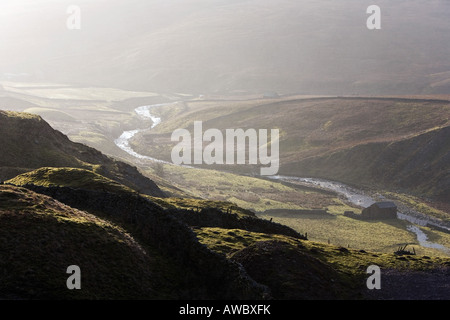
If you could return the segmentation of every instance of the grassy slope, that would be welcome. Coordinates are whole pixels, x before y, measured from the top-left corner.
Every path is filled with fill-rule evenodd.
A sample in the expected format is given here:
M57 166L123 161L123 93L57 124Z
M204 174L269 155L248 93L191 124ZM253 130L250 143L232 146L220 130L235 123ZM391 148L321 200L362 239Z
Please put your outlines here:
M0 247L1 256L0 267L3 276L0 286L0 297L8 299L130 299L155 298L166 295L163 291L170 287L168 283L161 285L161 275L153 252L146 250L122 228L84 212L70 208L50 198L22 188L7 186L0 186L0 236L2 240ZM81 269L82 290L67 290L66 281L69 276L65 271L69 265L78 265Z
M367 276L366 271L370 265L378 265L381 269L414 270L428 270L450 265L450 259L446 257L429 257L425 255L399 256L392 253L382 253L374 251L359 250L312 241L306 241L283 236L249 232L237 229L201 228L195 230L201 242L205 244L212 249L232 259L244 264L251 276L264 284L270 285L277 299L357 299L362 297L361 293L364 288Z
M44 167L28 172L19 175L6 181L5 183L23 187L30 185L46 187L66 187L78 189L107 192L124 195L137 195L138 193L134 190L94 172L89 170L76 168L58 168ZM171 209L191 209L216 208L225 212L231 210L240 216L256 216L253 212L237 206L231 202L221 201L206 200L198 198L174 197L164 198L142 195L164 208Z
M145 193L160 196L165 196L154 182L140 174L137 168L111 158L88 146L70 141L64 134L55 130L39 116L26 113L0 111L0 143L3 153L0 159L1 179L9 179L20 173L43 167L74 167L92 170L102 175Z
M166 293L171 298L199 299L212 298L225 298L230 296L251 298L261 297L258 286L233 264L222 257L218 257L199 243L191 230L174 216L176 208L205 208L216 207L214 202L184 199L156 198L139 194L135 191L92 172L85 170L70 168L41 168L7 181L8 185L14 183L51 196L72 207L87 211L101 218L111 221L125 229L145 246L155 252L153 262L162 269L157 269L163 274L156 274L158 281L162 281L161 285L165 291L155 298L164 298ZM220 203L221 208L232 207L235 213L239 212L242 218L253 214L225 203ZM217 282L221 289L212 284Z
M101 190L110 192L135 193L132 189L91 171L85 169L71 168L50 168L42 168L19 175L7 181L7 182L15 185L24 186L28 184L32 184L38 186L50 187L67 186L65 187L80 188L90 190Z
M291 237L269 233L260 233L245 231L243 225L243 229L224 229L216 227L200 228L194 228L199 241L218 253L238 262L244 262L239 257L243 255L247 260L260 259L255 247L266 246L270 249L264 251L266 263L259 266L255 279L271 287L275 298L297 298L308 299L315 298L322 299L327 297L332 299L351 298L362 298L358 294L363 287L364 283L365 268L371 264L376 264L383 268L391 268L430 269L450 263L448 258L436 257L426 258L421 251L419 256L400 258L390 253L363 252L355 249L343 249L339 246L322 244L315 241L304 241ZM76 188L90 188L89 179L93 181L93 190L104 190L122 195L121 200L129 192L128 188L118 185L114 182L86 170L63 168L44 168L20 176L10 181L15 183L28 184L32 183L43 186L70 186ZM167 208L183 208L181 209L216 207L226 210L231 208L242 217L253 214L226 202L217 202L198 199L185 199L171 198L159 199L150 197L148 198ZM282 267L284 271L277 276L271 271L274 267L267 261L272 261L269 257L277 259L277 270ZM48 208L47 202L43 205L33 197L30 205ZM152 261L158 265L170 266L159 257ZM314 267L314 271L307 269L302 272L306 264ZM10 202L3 202L8 209L14 208ZM333 280L333 290L329 292L329 281ZM162 274L155 280L164 281L165 276ZM248 266L251 277L254 269ZM282 244L273 245L274 239ZM311 276L304 275L311 272ZM66 174L68 179L63 179ZM318 277L319 274L327 275Z

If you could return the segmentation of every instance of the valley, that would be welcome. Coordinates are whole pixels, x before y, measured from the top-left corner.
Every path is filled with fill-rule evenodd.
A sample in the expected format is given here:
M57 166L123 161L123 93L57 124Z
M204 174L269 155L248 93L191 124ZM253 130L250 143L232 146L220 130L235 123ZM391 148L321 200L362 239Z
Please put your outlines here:
M0 300L127 300L156 301L144 309L169 318L194 312L211 317L221 309L220 302L233 300L231 312L246 310L243 306L271 305L275 317L292 305L292 314L305 311L298 300L450 300L450 19L450 2L445 0L372 1L366 0L151 0L77 0L1 0L0 5L0 269ZM398 307L403 314L417 309Z
M47 92L39 87L26 87L26 95L21 86L6 93L10 98L15 97L25 105L30 99L36 101L42 109L18 108L19 110L39 113L55 127L62 131L70 126L70 131L65 132L72 140L84 143L135 165L170 195L217 201L226 201L254 212L261 218L273 220L289 226L317 241L358 248L389 252L402 243L416 246L426 254L448 254L450 236L444 232L424 223L412 222L415 228L410 228L408 223L399 222L399 226L389 231L390 226L381 222L380 236L363 241L364 233L377 232L367 223L356 221L344 216L345 211L358 211L374 202L374 198L395 200L399 207L399 215L425 215L426 219L436 221L437 226L448 228L449 214L444 200L448 194L445 177L438 173L443 179L443 190L427 187L439 196L431 200L429 192L421 197L415 186L403 190L394 184L380 184L370 171L361 172L371 164L358 162L365 153L341 162L350 164L353 169L348 175L339 174L342 170L332 171L337 165L333 163L322 165L324 159L373 144L389 144L398 143L441 130L448 124L449 105L445 97L389 97L375 98L347 97L281 96L277 98L250 97L198 97L187 95L160 95L153 93L140 93L141 97L129 98L133 93L116 91L115 101L99 100L100 96L110 93L113 89L63 89L78 94L78 102L71 97L65 103L73 103L72 108L56 108L55 103L62 86L46 87ZM281 133L280 150L281 176L295 175L295 179L267 179L258 175L258 168L253 165L215 165L179 166L171 164L170 153L174 145L170 140L170 133L177 128L193 128L193 120L203 120L206 128L279 128ZM366 197L366 202L355 200L336 189L325 188L309 181L300 181L301 177L336 180L359 189ZM294 212L325 209L330 215L327 219L313 214ZM436 239L443 250L423 245L419 239ZM98 116L84 112L86 118L81 117L80 111L89 109L89 104L93 108L103 104L103 110L96 111ZM316 158L319 165L310 170L302 169L304 163L311 163ZM71 116L70 120L59 115L63 112ZM275 210L286 210L284 213L271 214ZM334 114L330 108L335 108L340 111Z
M2 112L2 147L7 151L1 158L0 180L7 184L0 188L3 206L0 210L0 218L9 219L13 208L28 214L30 208L45 216L49 212L52 199L91 214L129 232L132 240L155 259L150 265L156 278L142 286L132 283L145 298L223 297L228 289L242 298L259 299L269 293L253 282L256 278L269 287L276 298L298 299L331 298L367 299L362 286L366 265L376 263L384 268L422 272L448 267L450 254L449 212L446 201L448 179L443 175L449 163L445 162L447 143L439 137L446 134L450 102L438 97L407 98L391 97L375 98L365 97L283 96L267 98L262 96L236 97L197 96L184 94L135 93L107 88L76 88L59 85L4 84L0 94L0 105L11 112ZM280 130L280 174L275 176L260 176L258 165L173 165L169 154L174 145L169 136L177 128L192 130L194 120L203 121L204 129L257 128ZM387 183L373 175L376 168L369 146L407 146L409 142L422 140L436 146L426 152L430 179L419 179L420 187L401 188L403 181L415 181L417 175L396 177L395 183ZM366 221L349 217L346 212L358 213L373 202L387 199L394 201L398 207L398 219ZM259 259L257 252L262 249L269 255L278 259L285 273L266 281L260 278L250 262ZM299 284L317 278L296 273L294 266L288 266L292 256L298 261L305 261L323 275L315 291L297 291ZM353 168L352 174L339 176L333 170L336 154L351 154L342 162ZM207 282L215 283L227 271L226 289L217 293ZM35 294L31 286L18 293L13 288L17 279L12 279L10 289L18 296ZM246 279L239 278L234 261L246 266ZM327 292L326 277L327 271L337 286L333 292ZM204 269L212 266L218 270L198 283ZM400 246L414 251L414 255L397 255ZM170 256L181 246L186 249L174 261ZM306 169L313 158L317 160L316 171ZM21 138L21 147L9 142L12 136ZM263 270L269 274L275 266L263 262ZM80 298L96 296L100 293L93 289ZM418 174L421 161L409 165ZM385 162L386 169L394 170L397 163ZM179 276L189 263L186 280ZM251 291L235 285L235 281L251 287ZM59 235L53 232L50 242L55 244ZM52 297L55 293L50 285L45 293ZM77 217L67 212L69 221L77 221ZM59 255L57 247L50 247L51 254ZM113 100L105 99L113 91ZM26 136L30 130L39 134ZM386 123L393 116L397 121ZM361 153L367 147L370 154ZM374 171L362 170L371 166ZM423 159L419 151L414 155ZM33 158L24 157L24 151Z
M300 181L310 186L318 186L337 193L338 197L343 197L350 206L355 206L361 208L367 207L377 201L372 197L364 195L362 191L354 190L349 193L349 188L339 183L323 180L317 180L309 178L291 177L274 177L276 181ZM450 225L446 217L444 222L441 219L421 213L414 209L407 206L400 201L398 205L402 206L401 211L397 213L398 218L424 227L428 226L441 228L448 233ZM450 248L444 245L429 242L426 234L418 227L410 225L405 227L409 231L416 232L418 244L423 247L437 249L445 254L450 254ZM279 221L290 226L294 226L289 220L275 218L275 221ZM151 128L152 129L162 121L158 117L156 123L155 121ZM378 190L378 196L381 199L385 199L383 192ZM241 205L255 211L255 201L252 206L248 207L244 204ZM275 217L264 215L264 214L260 216L270 219ZM301 225L303 221L300 215L298 224ZM154 106L147 106L146 110L150 111ZM384 248L375 247L370 249L383 250ZM158 105L154 107L166 107L169 105ZM222 193L227 193L226 188ZM428 103L429 99L424 101ZM163 162L168 164L171 162ZM292 217L295 218L295 213ZM265 203L267 205L270 201ZM372 190L373 193L377 192ZM210 185L208 189L212 187ZM320 239L323 241L326 239ZM311 206L306 207L311 208Z

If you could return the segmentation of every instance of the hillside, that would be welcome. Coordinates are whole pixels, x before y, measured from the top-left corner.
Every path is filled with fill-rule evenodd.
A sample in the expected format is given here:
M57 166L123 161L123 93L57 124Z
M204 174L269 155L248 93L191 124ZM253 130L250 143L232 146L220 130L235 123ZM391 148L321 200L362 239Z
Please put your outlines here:
M0 286L0 299L131 299L154 298L169 295L171 283L162 283L163 276L155 259L155 254L139 243L123 229L116 225L87 213L64 205L49 197L21 188L10 186L0 186L0 236L2 240L0 246L2 280ZM66 281L69 276L65 270L72 265L77 265L81 267L82 290L67 290ZM128 270L127 274L122 272Z
M28 190L9 185L2 187L0 194L4 198L13 198L15 201L3 201L2 209L17 213L28 212L20 206L37 208L48 214L54 203L70 210L82 209L93 213L100 219L106 219L122 229L139 242L140 247L151 253L151 264L144 265L162 292L151 292L155 295L140 296L144 299L262 299L273 298L279 300L367 299L364 288L365 268L372 264L404 273L419 271L428 273L450 266L450 258L440 257L414 256L371 252L318 243L307 240L286 227L240 213L241 217L233 221L233 214L227 212L228 218L223 217L224 212L212 208L213 202L191 201L191 207L186 206L186 200L182 201L185 209L176 209L171 206L175 200L160 199L161 206L167 200L166 209L142 197L117 188L108 190L102 188L90 190L80 187L51 186L39 177L39 171L21 175L7 183L22 181ZM42 248L42 233L24 233L37 247L38 252L45 252L49 247ZM11 218L14 227L1 233L6 234L20 228L23 219ZM22 287L20 275L12 270L10 278L18 287ZM56 237L66 240L66 225L60 225ZM59 294L59 287L47 296L37 293L36 297L47 299ZM3 292L7 299L16 297L8 287ZM113 294L105 293L97 298L117 299ZM117 271L128 276L129 268L121 269L119 264ZM37 220L23 227L25 230L41 222ZM89 172L77 170L80 176L91 176ZM90 247L84 246L82 251L90 255ZM51 281L44 276L39 280L46 284ZM69 169L54 169L62 174ZM14 197L10 196L11 191L19 193ZM127 284L130 279L121 277ZM149 288L148 284L142 283L145 288ZM129 294L127 300L135 295ZM88 239L93 237L87 232ZM107 186L109 180L103 180ZM41 186L33 185L40 182Z
M321 156L309 158L290 165L283 169L284 172L295 172L300 175L305 174L313 176L325 177L339 181L343 181L354 184L365 184L382 188L388 188L392 190L399 190L412 193L419 196L431 198L444 202L448 202L450 198L450 173L449 169L450 157L450 127L441 127L416 136L393 142L377 142L360 145Z
M6 241L2 241L2 256L6 257L0 265L2 273L9 274L8 280L0 285L0 293L4 299L153 299L263 299L267 289L253 281L238 265L215 254L199 244L191 230L157 205L137 195L115 191L92 190L63 187L34 187L28 183L28 189L10 185L0 186L2 228L0 234ZM86 289L72 295L65 286L65 274L58 271L76 263L80 265ZM27 284L25 275L34 276L34 271L39 275ZM55 199L63 200L64 205ZM26 252L35 252L31 256ZM51 194L52 198L43 194ZM75 207L86 209L81 211Z
M7 183L22 186L30 185L48 187L65 187L78 188L90 190L101 190L105 192L124 193L137 193L134 190L114 181L86 169L70 168L49 168L47 167L27 172L7 181Z
M154 182L140 173L137 168L126 163L111 158L88 146L70 141L67 136L55 130L39 116L26 113L20 113L0 110L0 144L2 148L2 155L0 159L0 180L6 180L25 172L42 167L69 167L89 169L106 177L121 183L142 193L161 197L165 195Z
M77 2L82 12L81 30L66 30L65 23L68 16L65 12L72 1L62 0L57 2L16 0L27 5L2 4L4 30L1 34L5 48L0 54L0 76L7 80L53 82L90 86L105 86L124 89L197 94L255 92L259 93L270 92L312 94L427 94L448 93L449 81L448 31L450 6L444 0L420 1L397 1L379 0L376 4L381 7L382 29L373 31L366 28L367 8L374 3L366 0L321 1L263 0L176 0L170 1L112 0L107 3L82 0ZM22 21L33 21L29 25Z
M156 128L136 135L131 143L135 152L171 162L170 153L176 143L170 141L170 134L177 128L186 128L193 132L193 121L203 121L203 132L210 128L216 128L224 132L229 128L278 128L280 132L280 167L279 174L295 176L311 176L332 179L360 186L374 187L380 189L397 190L441 201L448 201L449 179L448 143L450 107L449 100L397 98L375 98L353 97L319 98L284 97L276 99L259 99L244 101L186 101L184 109L173 110L169 107L162 107L155 110L165 120ZM258 172L253 166L204 165L203 168L211 168L247 174Z

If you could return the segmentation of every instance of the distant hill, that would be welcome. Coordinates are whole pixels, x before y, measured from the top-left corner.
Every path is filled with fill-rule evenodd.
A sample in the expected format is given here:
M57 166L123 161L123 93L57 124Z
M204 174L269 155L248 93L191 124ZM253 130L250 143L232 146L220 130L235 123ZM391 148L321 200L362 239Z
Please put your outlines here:
M145 194L162 197L166 196L154 182L140 173L137 168L126 163L111 158L88 146L70 141L64 134L55 130L39 116L26 113L0 111L0 144L2 148L2 154L0 158L0 180L6 180L12 178L18 174L42 167L67 167L88 169Z
M285 172L295 172L299 174L308 174L348 182L353 184L385 186L392 190L401 190L425 197L433 198L447 203L450 198L450 173L449 169L450 157L450 127L435 129L408 139L392 142L377 142L360 145L321 156L309 158L288 166L284 168Z
M136 152L171 162L170 153L175 143L170 142L170 135L175 128L185 128L192 130L194 121L203 121L203 132L210 128L216 128L224 132L229 128L255 129L264 128L278 128L280 132L280 175L309 176L327 178L362 186L375 186L382 189L399 189L403 191L448 202L450 179L448 172L450 168L449 153L450 101L429 98L415 99L404 98L338 97L309 98L285 97L277 99L266 99L242 101L192 101L185 104L186 108L169 117L164 115L164 108L159 109L164 120L158 128L137 135L131 143ZM214 165L216 169L229 170L239 173L252 174L256 172L253 166L238 166Z
M3 19L4 29L3 41L4 49L0 53L0 67L5 79L24 81L50 81L163 92L179 92L201 94L221 92L269 92L315 94L407 94L448 93L450 76L449 37L450 23L448 19L450 7L447 1L439 0L422 1L418 0L402 1L377 0L376 4L381 8L381 30L370 30L365 26L369 16L365 11L374 2L366 0L318 1L266 0L215 0L129 1L111 0L106 3L83 0L76 1L81 10L81 30L66 29L67 9L74 2L66 0L56 2L39 0L15 7L15 12L6 5L2 9L9 19ZM31 56L29 42L33 43ZM34 21L26 25L22 21Z

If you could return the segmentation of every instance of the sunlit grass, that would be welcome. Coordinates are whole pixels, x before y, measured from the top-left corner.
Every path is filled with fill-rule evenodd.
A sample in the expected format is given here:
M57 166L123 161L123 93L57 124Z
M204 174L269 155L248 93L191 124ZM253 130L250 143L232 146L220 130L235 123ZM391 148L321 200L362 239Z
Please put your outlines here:
M349 248L378 252L393 253L399 246L407 244L415 249L417 253L422 255L445 256L445 253L436 249L428 248L420 245L415 234L407 230L407 226L411 224L403 220L367 221L358 220L341 215L334 215L327 217L320 217L310 214L300 214L296 215L282 216L259 214L258 217L265 219L273 219L273 221L286 225L303 234L307 234L310 240L322 243L328 243ZM428 237L431 242L434 236L434 240L444 245L449 243L450 235L440 232L428 230L429 234L433 236Z
M337 269L346 273L357 275L364 275L368 266L374 264L384 268L395 268L399 269L406 268L421 270L434 267L445 263L450 264L450 258L434 256L429 257L422 253L400 259L392 252L379 252L375 250L352 248L347 248L341 245L324 243L308 240L300 240L285 236L279 235L272 235L247 231L238 229L204 228L198 228L194 230L200 242L206 245L211 249L223 255L230 256L235 252L260 241L264 241L275 240L287 242L299 249L312 254L317 258L332 265Z
M7 182L15 185L22 186L29 184L46 187L65 187L82 188L90 190L100 190L118 193L134 193L132 189L91 171L77 168L41 168L36 170L25 173L7 181ZM96 170L94 166L92 170Z
M334 212L343 214L345 210L353 209L333 195L300 187L291 186L280 182L264 179L213 170L190 168L164 164L161 170L164 179L194 197L211 200L231 202L242 208L258 212L262 212L269 209L297 209L326 208L329 206ZM153 175L156 173L149 167L146 171Z
M23 111L25 112L39 115L46 119L50 119L56 121L60 121L71 122L76 121L76 119L68 114L64 112L57 110L49 108L40 108L37 107L33 108L29 108Z
M450 221L450 213L448 213L433 207L425 203L418 198L413 196L399 193L389 192L383 192L389 198L400 201L404 204L413 209L428 216L433 217L440 219L444 221Z

